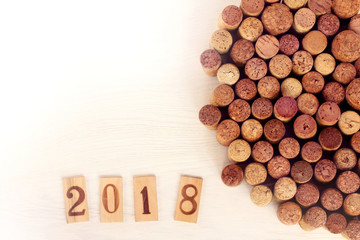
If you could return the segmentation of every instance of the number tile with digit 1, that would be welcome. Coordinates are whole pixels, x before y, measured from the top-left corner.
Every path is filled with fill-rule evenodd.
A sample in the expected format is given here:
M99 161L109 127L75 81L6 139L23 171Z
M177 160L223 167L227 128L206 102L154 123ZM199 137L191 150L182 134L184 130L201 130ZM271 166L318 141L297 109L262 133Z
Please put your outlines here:
M200 201L202 186L203 179L199 177L181 176L176 207L175 215L174 219L177 221L181 221L193 223L197 223L199 209Z
M156 180L156 176L142 176L133 178L134 200L135 220L136 222L147 221L158 221L158 208L157 199Z
M106 223L117 222L123 222L123 186L122 177L101 177L100 180L100 222Z
M62 182L63 182L63 189L65 205L66 217L67 223L85 222L89 220L89 214L87 198L85 177L80 176L78 177L64 178Z

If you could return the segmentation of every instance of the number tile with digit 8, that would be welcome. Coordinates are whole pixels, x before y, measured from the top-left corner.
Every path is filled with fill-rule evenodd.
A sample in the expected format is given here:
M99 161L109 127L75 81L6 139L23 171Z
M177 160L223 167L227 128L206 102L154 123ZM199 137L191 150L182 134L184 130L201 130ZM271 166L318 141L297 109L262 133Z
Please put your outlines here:
M158 221L158 208L157 199L156 180L156 176L142 176L138 177L134 177L133 179L134 197L135 219L136 222L147 221Z
M63 187L65 206L67 224L68 223L86 222L89 221L89 214L87 198L85 177L81 176L76 177L63 178Z
M174 219L177 221L181 221L193 223L197 223L199 209L201 193L203 179L199 177L181 176L180 181L177 201L175 215Z
M108 223L113 222L123 222L123 188L122 177L101 177L100 180L100 222Z

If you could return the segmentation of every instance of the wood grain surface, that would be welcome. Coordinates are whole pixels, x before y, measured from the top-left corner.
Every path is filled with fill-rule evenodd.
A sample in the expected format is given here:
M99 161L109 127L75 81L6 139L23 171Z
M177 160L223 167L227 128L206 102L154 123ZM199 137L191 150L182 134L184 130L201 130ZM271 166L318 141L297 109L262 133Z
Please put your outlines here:
M340 236L331 235L322 229L304 233L299 226L284 227L276 217L277 204L273 202L265 208L254 206L249 195L251 188L244 181L239 187L229 188L223 184L220 176L222 168L229 163L227 159L227 148L217 144L214 132L201 125L198 119L198 110L209 101L211 92L218 84L216 79L204 75L199 62L199 54L209 46L209 40L216 27L218 16L224 7L230 4L240 5L238 0L185 0L176 2L163 0L113 1L49 1L33 0L4 1L0 9L1 52L0 123L1 192L0 197L0 239L54 240L143 239L248 239L257 240L344 239ZM122 176L124 192L124 223L100 223L99 206L99 177ZM90 218L90 222L71 224L66 224L62 183L63 177L85 175ZM180 175L198 176L203 178L200 208L197 225L175 221L174 216ZM159 222L135 223L132 178L139 175L156 175Z

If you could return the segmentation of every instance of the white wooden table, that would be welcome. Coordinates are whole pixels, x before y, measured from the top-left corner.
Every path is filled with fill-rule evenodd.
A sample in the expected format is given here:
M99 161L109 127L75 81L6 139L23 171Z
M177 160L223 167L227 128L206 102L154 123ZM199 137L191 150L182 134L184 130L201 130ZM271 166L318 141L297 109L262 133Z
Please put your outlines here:
M0 239L67 239L71 240L82 239L92 240L105 239L191 239L344 239L340 236L334 236L321 229L309 233L301 230L299 226L284 226L276 219L276 203L264 208L255 207L251 202L249 196L250 187L244 182L240 187L228 188L221 181L220 174L223 167L227 164L226 149L217 143L214 131L209 131L198 122L198 110L208 102L211 91L217 84L216 78L207 77L202 71L199 61L199 54L207 48L209 39L216 26L217 17L226 4L240 4L235 0L129 1L72 1L19 0L2 2L0 10L1 51L0 124L1 193L0 198ZM135 223L133 210L132 176L152 173L157 176L159 215L159 222ZM72 175L82 175L86 176L91 222L66 225L61 179ZM120 175L124 178L124 223L99 224L99 176ZM200 176L204 178L198 223L194 224L173 221L179 180L181 174Z

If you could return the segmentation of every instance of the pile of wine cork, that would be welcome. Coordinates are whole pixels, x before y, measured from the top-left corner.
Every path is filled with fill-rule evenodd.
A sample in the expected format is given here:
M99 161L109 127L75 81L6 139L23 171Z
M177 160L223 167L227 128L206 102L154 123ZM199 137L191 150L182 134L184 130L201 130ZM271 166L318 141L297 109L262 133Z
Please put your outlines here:
M227 6L220 14L218 21L218 28L210 38L210 47L201 54L200 61L204 71L211 76L217 77L219 84L212 92L209 104L201 108L199 115L200 122L210 129L216 130L216 138L219 143L228 148L227 157L231 163L223 169L221 176L224 183L229 186L238 186L244 178L247 183L254 186L249 196L255 205L265 206L274 201L279 203L277 214L279 221L286 225L298 224L306 231L324 227L334 234L341 234L350 239L360 239L360 176L360 117L358 113L360 109L360 6L360 0L267 0L242 0L240 6Z

